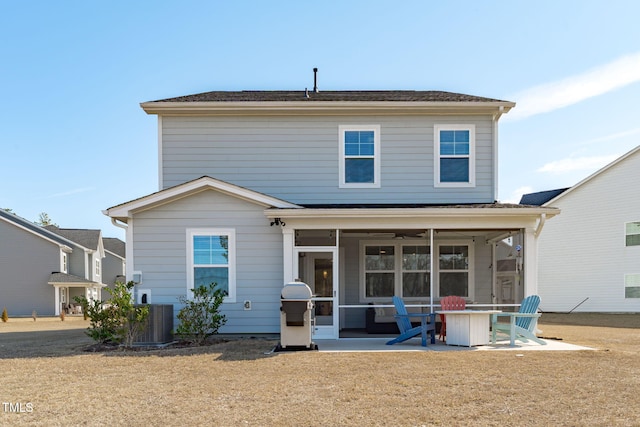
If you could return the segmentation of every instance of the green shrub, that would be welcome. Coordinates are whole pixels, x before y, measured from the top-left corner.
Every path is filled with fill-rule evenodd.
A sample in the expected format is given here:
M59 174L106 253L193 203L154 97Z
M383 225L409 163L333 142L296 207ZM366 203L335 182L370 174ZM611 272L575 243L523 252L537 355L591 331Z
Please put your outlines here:
M117 342L117 338L116 334L117 328L117 320L112 306L103 305L105 302L96 300L92 301L88 301L85 296L78 296L73 299L82 305L82 309L90 321L90 325L87 329L86 334L96 342L104 344Z
M130 281L126 284L117 281L113 290L107 289L111 296L108 302L94 301L90 302L83 296L74 299L82 305L83 311L90 320L90 325L86 334L99 343L118 343L128 347L132 346L134 339L145 326L150 309L146 306L134 306L132 296L134 282Z
M5 307L2 312L1 319L2 317L2 321L6 323L8 320L9 319L6 307Z
M176 334L180 339L196 345L201 345L205 342L207 338L217 333L220 327L226 323L226 316L219 314L219 308L224 299L225 292L217 287L214 282L208 286L201 285L193 290L193 299L190 300L185 297L180 297L179 300L184 306L179 312L177 316L180 322L179 326L176 330Z

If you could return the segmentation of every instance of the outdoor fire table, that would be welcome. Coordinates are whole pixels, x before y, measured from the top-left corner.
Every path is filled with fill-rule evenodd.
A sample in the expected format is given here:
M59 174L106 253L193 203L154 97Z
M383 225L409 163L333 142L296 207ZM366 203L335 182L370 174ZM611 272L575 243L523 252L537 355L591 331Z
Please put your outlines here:
M500 313L500 310L449 310L445 311L436 311L436 313L446 316L446 345L468 346L487 345L490 341L490 322L491 314Z

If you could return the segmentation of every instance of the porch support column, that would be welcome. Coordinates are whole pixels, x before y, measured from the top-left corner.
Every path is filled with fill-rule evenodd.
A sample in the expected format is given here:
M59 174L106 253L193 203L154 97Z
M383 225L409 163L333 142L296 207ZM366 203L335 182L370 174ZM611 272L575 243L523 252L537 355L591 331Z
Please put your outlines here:
M538 257L537 238L535 234L535 229L531 228L526 228L524 231L524 256L523 260L524 268L524 297L538 293L538 265L537 261Z
M429 256L430 264L429 269L430 267L430 276L429 280L430 284L430 313L434 313L434 303L433 305L434 297L434 280L435 276L434 267L434 235L435 231L432 227L429 230L429 248L430 252Z
M295 281L294 272L294 230L282 227L283 239L283 273L284 281L282 284L283 286L287 283Z
M54 285L54 301L55 307L54 314L57 316L61 315L60 314L60 290L58 285Z

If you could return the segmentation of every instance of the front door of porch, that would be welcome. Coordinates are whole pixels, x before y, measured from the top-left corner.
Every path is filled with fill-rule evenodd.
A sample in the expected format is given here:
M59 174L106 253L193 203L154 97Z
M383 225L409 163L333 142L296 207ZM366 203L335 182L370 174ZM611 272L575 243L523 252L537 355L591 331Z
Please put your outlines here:
M312 339L337 339L339 322L338 315L338 301L337 257L337 250L333 248L297 248L296 253L297 262L293 267L297 269L294 276L299 278L312 289L314 306L312 316L314 324Z

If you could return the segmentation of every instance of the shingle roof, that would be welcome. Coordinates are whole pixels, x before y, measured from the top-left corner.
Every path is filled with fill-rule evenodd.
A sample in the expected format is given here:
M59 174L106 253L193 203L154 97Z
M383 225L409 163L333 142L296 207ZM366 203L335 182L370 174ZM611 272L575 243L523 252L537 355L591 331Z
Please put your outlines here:
M561 189L557 189L525 194L522 197L519 203L522 205L542 206L545 203L549 201L569 189L570 188L563 188Z
M322 91L316 92L308 91L308 99L303 89L296 91L215 91L158 100L150 102L274 102L294 102L298 101L321 102L441 102L509 102L501 100L470 95L441 91L386 90L368 91Z
M42 227L17 215L4 210L0 208L0 216L8 221L12 222L25 228L34 233L52 240L57 243L66 246L71 244L70 239L63 238L64 236L57 234Z
M48 230L89 249L97 249L99 245L100 236L101 230L81 229L63 229L52 225L43 227Z
M99 283L73 275L65 273L58 272L54 272L50 275L48 283L67 283L90 284L97 284Z
M103 240L103 244L106 250L115 254L123 258L127 257L126 256L126 246L124 242L117 238L112 238L105 237Z

